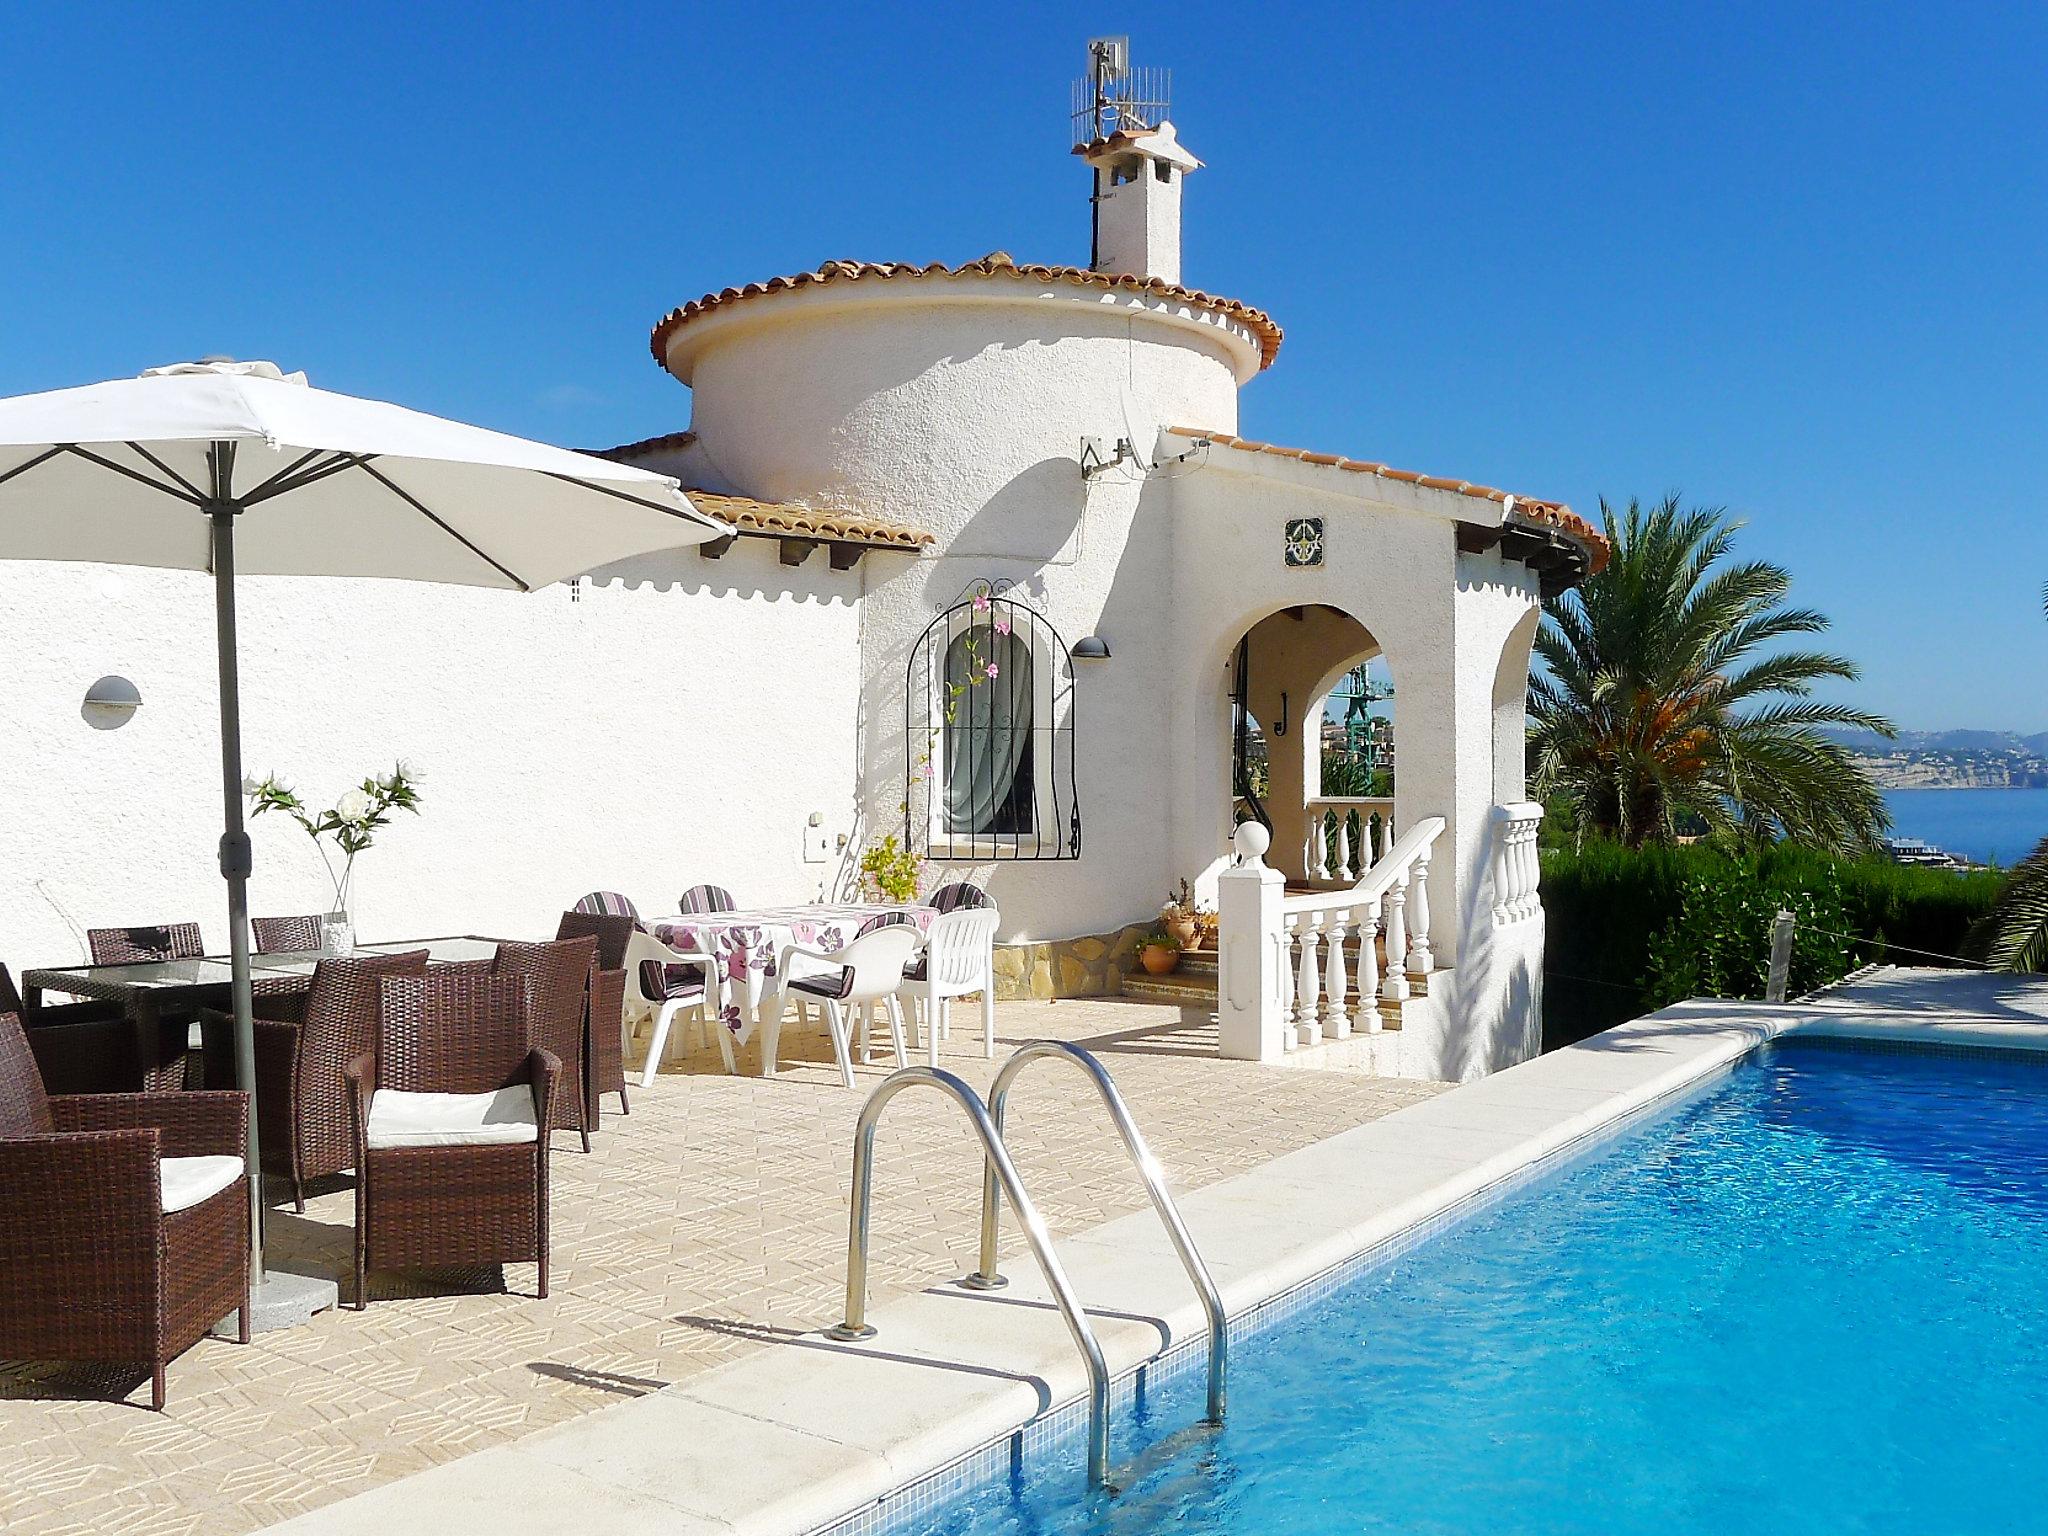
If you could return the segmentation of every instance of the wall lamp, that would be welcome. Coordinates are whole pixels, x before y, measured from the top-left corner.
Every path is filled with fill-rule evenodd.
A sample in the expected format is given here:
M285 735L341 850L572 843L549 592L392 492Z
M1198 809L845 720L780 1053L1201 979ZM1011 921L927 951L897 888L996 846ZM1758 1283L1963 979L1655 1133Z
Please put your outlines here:
M1111 658L1111 651L1106 641L1098 635L1088 635L1079 640L1072 648L1071 655L1075 660L1096 661L1105 661Z
M96 729L111 730L127 723L143 702L137 686L126 678L116 675L108 675L100 678L91 685L82 703L81 716Z

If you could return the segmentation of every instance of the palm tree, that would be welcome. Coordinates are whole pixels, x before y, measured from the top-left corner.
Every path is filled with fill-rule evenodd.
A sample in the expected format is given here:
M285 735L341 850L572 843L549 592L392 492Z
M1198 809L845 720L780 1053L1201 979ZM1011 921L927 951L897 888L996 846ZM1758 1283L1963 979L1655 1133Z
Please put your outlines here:
M1889 822L1878 790L1823 728L1844 725L1893 736L1891 723L1868 712L1811 698L1816 681L1856 679L1857 667L1842 657L1813 651L1765 649L1786 636L1824 632L1829 621L1815 610L1782 606L1791 582L1787 571L1766 562L1729 562L1737 524L1721 508L1682 508L1675 495L1646 510L1634 499L1620 516L1603 498L1600 511L1613 555L1607 567L1576 590L1548 602L1536 647L1543 664L1530 689L1532 777L1536 794L1568 811L1576 836L1609 835L1631 846L1674 838L1686 825L1757 841L1778 837L1841 851L1868 849Z

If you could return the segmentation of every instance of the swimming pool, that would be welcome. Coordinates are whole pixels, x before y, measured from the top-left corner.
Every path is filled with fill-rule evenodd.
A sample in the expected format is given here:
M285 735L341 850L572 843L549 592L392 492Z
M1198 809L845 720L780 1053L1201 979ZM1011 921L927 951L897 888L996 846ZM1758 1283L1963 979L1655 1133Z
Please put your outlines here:
M1116 1418L1116 1496L1085 1494L1074 1439L1025 1455L1009 1478L891 1528L902 1532L1108 1536L1112 1533L1466 1532L1968 1532L2048 1530L2048 1058L1790 1040L1754 1052L1703 1092L1235 1345L1229 1424L1201 1428L1199 1373L1187 1373Z

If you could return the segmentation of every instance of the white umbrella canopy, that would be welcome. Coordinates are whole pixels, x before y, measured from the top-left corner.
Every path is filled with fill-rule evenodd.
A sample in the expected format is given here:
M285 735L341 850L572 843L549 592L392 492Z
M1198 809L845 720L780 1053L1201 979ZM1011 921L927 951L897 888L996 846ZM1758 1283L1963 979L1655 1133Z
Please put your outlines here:
M133 378L0 400L0 558L84 561L210 570L212 530L200 504L212 494L215 445L234 443L230 497L242 506L235 528L237 565L243 573L399 578L531 590L629 556L721 537L732 530L695 510L671 478L384 403L314 388L268 363L180 364Z
M235 573L398 578L529 591L627 557L722 538L731 527L696 510L671 478L388 404L320 390L266 362L205 361L155 369L133 378L0 400L0 558L96 562L210 571L214 579L220 688L224 825L219 864L228 888L238 1082L252 1096L248 1143L255 1326L301 1319L333 1294L332 1284L264 1276L246 888L252 857L244 825L235 611Z

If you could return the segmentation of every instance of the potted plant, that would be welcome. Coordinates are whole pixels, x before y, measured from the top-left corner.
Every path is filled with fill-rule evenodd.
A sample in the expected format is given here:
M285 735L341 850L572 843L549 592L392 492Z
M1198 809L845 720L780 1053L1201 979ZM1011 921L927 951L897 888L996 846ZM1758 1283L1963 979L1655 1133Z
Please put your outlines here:
M1162 928L1147 935L1138 941L1135 947L1136 956L1146 972L1152 975L1171 974L1177 967L1183 945L1172 935Z
M878 904L907 905L916 900L925 872L924 861L911 849L901 844L895 835L891 834L871 844L863 851L858 862L859 887L863 897Z
M1218 948L1220 936L1220 912L1214 908L1203 908L1198 911L1198 947L1212 951Z
M312 839L334 889L333 904L324 921L323 950L343 954L353 947L353 932L348 910L354 864L358 855L372 845L375 833L389 823L393 811L402 809L418 815L419 805L414 773L401 761L386 776L371 776L340 796L333 808L315 814L275 773L244 785L252 803L251 816L279 810L290 816Z
M1161 928L1176 941L1176 951L1194 946L1200 933L1200 916L1190 883L1183 877L1159 913Z

